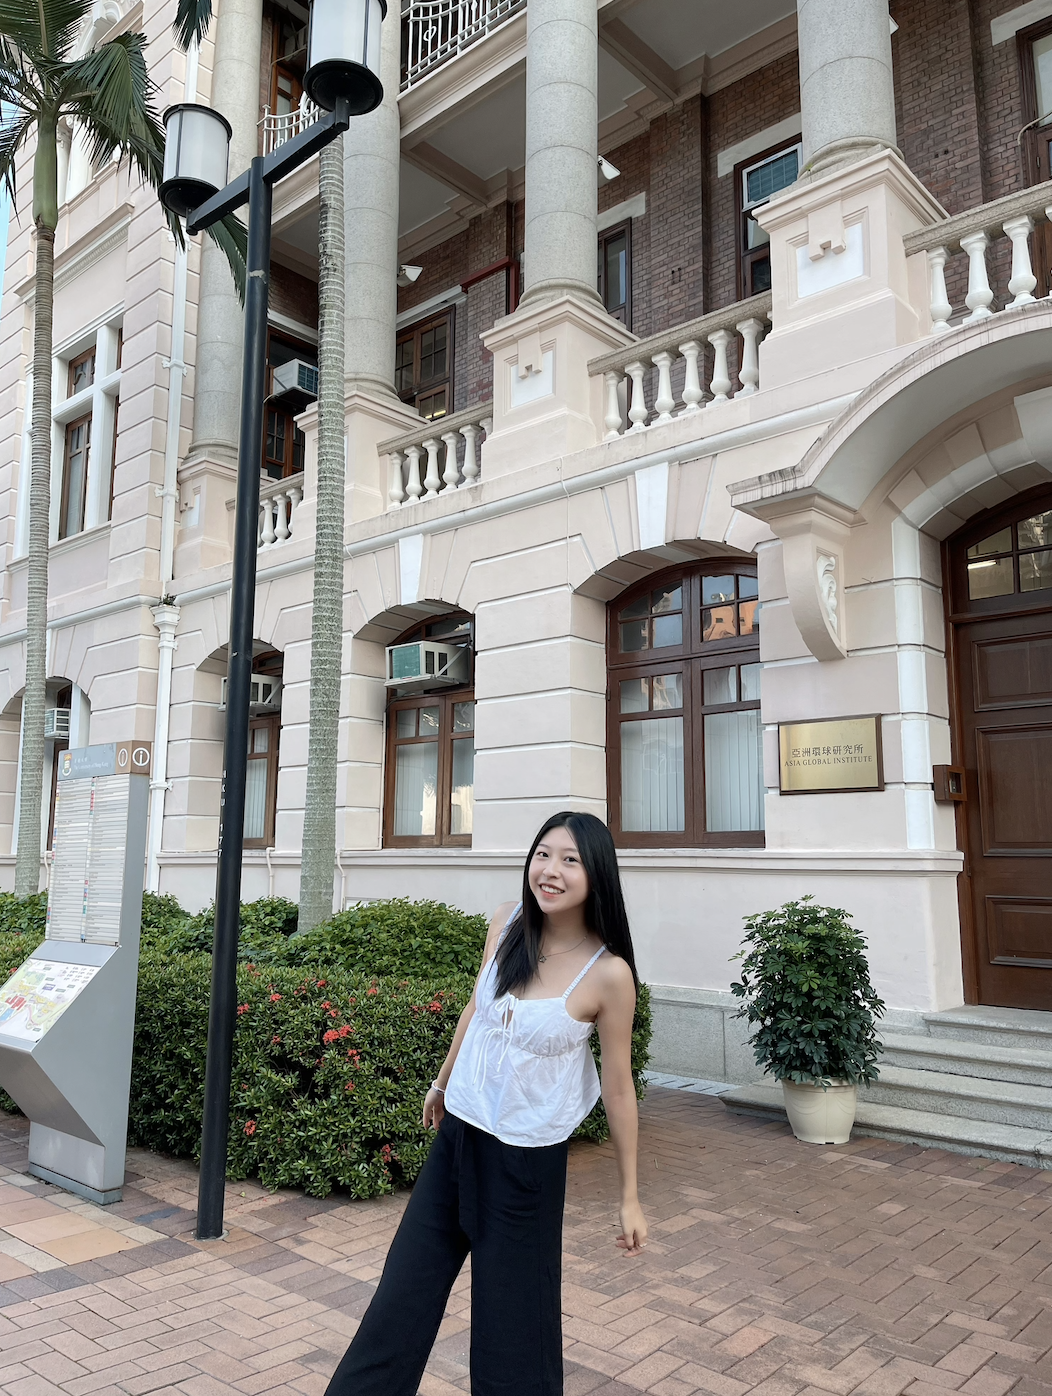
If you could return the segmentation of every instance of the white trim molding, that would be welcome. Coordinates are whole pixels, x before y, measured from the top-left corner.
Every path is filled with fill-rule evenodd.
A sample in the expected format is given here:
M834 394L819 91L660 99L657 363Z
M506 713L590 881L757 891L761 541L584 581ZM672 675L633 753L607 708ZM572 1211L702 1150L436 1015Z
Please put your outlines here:
M1052 0L1028 0L1024 4L994 18L990 21L992 45L996 46L1013 38L1019 31L1052 15Z
M601 233L614 226L625 221L642 217L646 215L646 193L642 192L613 206L604 212L598 213L597 226L597 232Z

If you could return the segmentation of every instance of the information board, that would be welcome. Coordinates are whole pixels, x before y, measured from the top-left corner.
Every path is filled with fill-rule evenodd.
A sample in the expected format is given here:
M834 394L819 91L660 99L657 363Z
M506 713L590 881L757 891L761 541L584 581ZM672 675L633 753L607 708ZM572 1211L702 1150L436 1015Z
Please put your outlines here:
M14 972L0 990L0 1034L30 1042L39 1041L99 971L97 966L71 964L41 959L30 959Z
M63 752L60 758L55 807L53 868L48 899L46 938L50 941L118 945L126 858L130 790L127 774L150 774L150 743L121 743Z

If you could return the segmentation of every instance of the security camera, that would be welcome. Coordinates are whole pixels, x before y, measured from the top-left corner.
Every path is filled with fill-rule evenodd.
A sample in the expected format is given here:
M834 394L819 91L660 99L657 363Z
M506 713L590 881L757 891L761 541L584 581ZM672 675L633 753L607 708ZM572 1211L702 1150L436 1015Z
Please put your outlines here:
M597 163L599 171L602 178L607 182L612 181L620 177L621 171L605 158L599 155Z
M398 285L404 287L410 286L416 282L422 274L423 268L417 265L401 265L398 272L397 281Z

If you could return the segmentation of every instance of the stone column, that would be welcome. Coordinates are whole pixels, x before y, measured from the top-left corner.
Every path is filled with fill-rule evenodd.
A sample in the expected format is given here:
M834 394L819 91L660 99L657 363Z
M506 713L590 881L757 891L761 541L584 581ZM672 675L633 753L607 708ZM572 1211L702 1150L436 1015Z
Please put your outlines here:
M398 7L391 5L382 29L381 74L385 98L374 112L354 118L343 138L345 156L346 314L345 361L348 387L393 398L397 302L400 133L398 102L400 75L400 33Z
M207 235L203 238L198 306L193 439L189 456L236 464L239 421L244 319L226 258ZM258 0L220 0L215 27L215 43L210 104L227 118L232 127L229 172L231 178L245 170L258 151L258 122L260 118L260 70L262 7Z
M527 60L524 285L523 305L570 295L596 305L601 304L596 288L597 208L597 78L598 54L596 0L531 0L527 8Z
M884 148L897 149L889 12L887 0L798 0L798 37L804 167L817 175Z

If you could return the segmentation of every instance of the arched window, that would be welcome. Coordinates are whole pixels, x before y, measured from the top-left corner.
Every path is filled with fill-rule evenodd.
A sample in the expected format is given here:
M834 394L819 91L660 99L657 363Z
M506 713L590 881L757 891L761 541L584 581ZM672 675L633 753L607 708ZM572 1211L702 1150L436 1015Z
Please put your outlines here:
M277 786L279 763L281 680L283 672L283 656L276 651L264 651L254 656L252 663L252 689L250 710L244 834L244 847L265 848L274 846L277 804Z
M609 717L608 734L609 815L611 827L620 846L738 846L763 844L763 779L761 742L758 590L754 563L733 560L697 564L654 575L613 601L608 608Z
M414 672L411 652L398 672L404 677L418 671L423 677L389 681L388 692L384 832L384 846L471 846L474 798L474 698L472 682L473 621L468 614L450 614L419 624L399 637L397 646L408 646L421 641L441 642L464 650L463 672L451 681L435 676L433 658Z

